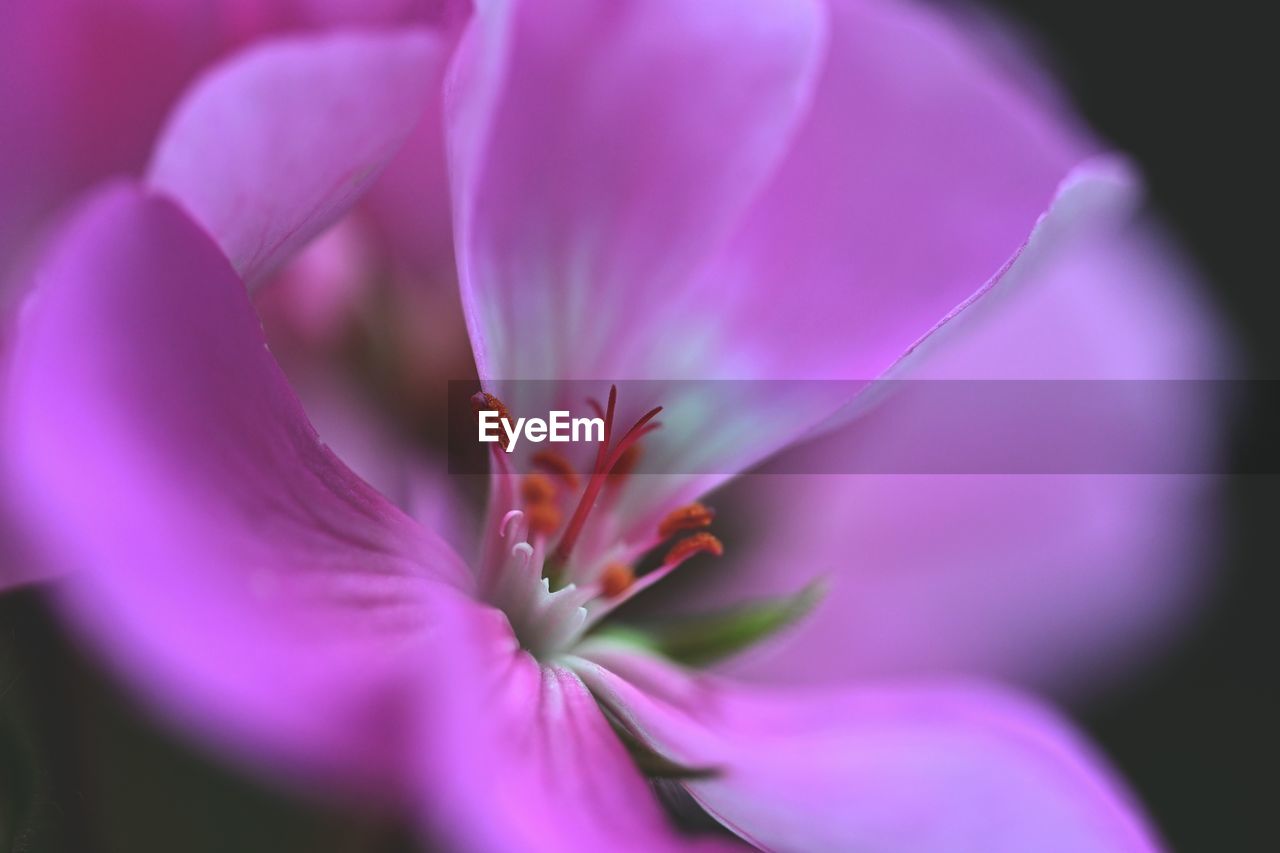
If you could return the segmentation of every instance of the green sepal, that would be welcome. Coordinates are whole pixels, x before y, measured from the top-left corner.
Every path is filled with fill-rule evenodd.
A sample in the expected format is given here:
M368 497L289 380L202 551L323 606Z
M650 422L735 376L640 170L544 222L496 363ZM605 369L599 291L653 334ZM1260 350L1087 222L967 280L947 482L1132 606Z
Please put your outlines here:
M826 584L819 579L788 596L760 600L707 614L639 625L606 625L596 635L602 638L641 647L658 653L674 661L691 666L704 666L737 654L796 622L811 612L826 593Z
M680 764L661 755L640 740L611 715L606 713L607 718L635 764L647 778L692 781L712 778L720 774L718 769L709 767L693 767Z

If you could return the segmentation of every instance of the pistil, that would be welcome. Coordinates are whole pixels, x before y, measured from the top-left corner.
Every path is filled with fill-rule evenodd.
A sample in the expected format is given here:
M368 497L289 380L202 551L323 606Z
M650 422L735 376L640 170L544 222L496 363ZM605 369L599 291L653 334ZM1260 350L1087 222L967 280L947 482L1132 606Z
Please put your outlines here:
M604 439L597 453L596 463L591 477L576 508L549 561L554 572L558 572L566 564L574 546L582 532L586 521L612 469L628 450L642 437L661 426L651 421L663 410L661 406L653 408L644 415L626 432L613 449L609 450L617 392L616 386L611 386L607 408L603 414L605 422Z
M541 659L565 649L621 604L650 587L693 556L704 553L720 556L724 551L721 541L706 530L715 518L714 510L698 502L677 508L663 517L656 530L661 541L688 533L672 544L661 566L637 578L634 559L624 543L598 554L593 543L592 554L571 572L570 561L592 511L608 503L602 496L605 488L622 486L626 471L636 460L640 439L660 426L655 419L663 409L657 406L644 414L615 442L614 422L617 408L617 386L611 387L606 405L588 401L604 422L603 436L585 484L568 460L553 451L541 451L531 459L533 470L520 477L511 472L508 454L493 447L498 472L494 511L506 506L490 550L494 559L486 561L480 581L484 596L504 612L524 647ZM493 395L481 393L471 398L477 411L495 411L507 416L506 406ZM567 524L563 524L566 497L580 491L578 501Z

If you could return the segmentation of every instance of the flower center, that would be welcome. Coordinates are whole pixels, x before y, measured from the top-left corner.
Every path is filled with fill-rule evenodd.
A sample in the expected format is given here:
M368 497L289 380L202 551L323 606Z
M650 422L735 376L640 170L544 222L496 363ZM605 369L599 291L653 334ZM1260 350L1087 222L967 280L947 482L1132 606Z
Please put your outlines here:
M489 514L487 549L482 561L479 583L481 596L505 613L522 645L541 660L567 650L614 609L698 553L723 554L721 541L707 531L715 512L700 503L679 507L665 515L655 529L637 532L626 527L626 521L616 510L618 492L623 488L639 455L641 439L661 426L656 419L663 407L651 408L614 442L617 389L613 386L604 407L594 400L589 403L604 423L604 433L589 474L584 478L565 457L552 451L541 451L529 459L535 469L522 475L511 470L508 454L495 448L493 454L496 473ZM675 542L658 567L638 577L635 569L638 559L661 543L684 533L690 534ZM471 398L476 411L496 411L507 417L507 407L493 395L482 393ZM566 509L574 507L565 523Z

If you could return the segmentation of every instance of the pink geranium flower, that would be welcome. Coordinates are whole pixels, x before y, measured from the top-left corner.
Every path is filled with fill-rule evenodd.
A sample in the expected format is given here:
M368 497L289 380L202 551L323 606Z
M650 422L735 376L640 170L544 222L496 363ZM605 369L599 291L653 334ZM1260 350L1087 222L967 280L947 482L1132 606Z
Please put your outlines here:
M422 24L456 20L466 0L208 0L194 4L185 0L122 0L108 4L91 0L13 0L5 5L0 33L0 115L4 115L5 131L0 147L0 277L8 279L12 266L67 201L104 177L143 168L163 120L190 81L227 54L267 36L292 31L319 31L334 27Z
M767 849L1147 850L1155 842L1118 781L1060 719L1028 699L962 680L859 682L791 689L755 686L691 668L606 626L617 605L721 546L699 497L839 417L850 399L742 395L732 415L754 429L695 447L663 445L649 401L607 398L610 440L592 467L549 465L561 479L498 466L475 554L462 554L350 471L319 438L267 348L247 291L352 205L412 129L426 99L443 90L454 235L464 306L488 407L529 405L522 380L805 378L869 381L890 371L982 376L1007 339L980 332L1002 304L1034 335L1035 362L1065 375L1178 376L1202 369L1210 337L1155 243L1130 229L1133 177L984 63L937 17L896 3L564 2L481 4L450 63L442 39L414 30L281 41L249 54L201 82L170 119L142 186L119 184L83 203L42 264L20 326L8 396L5 448L32 531L64 562L82 568L63 597L85 634L166 713L245 758L296 774L383 793L413 811L429 836L474 849L652 848L690 842L668 823L645 775L685 794L740 839ZM812 543L849 555L849 542L811 519L846 500L838 484L798 482L757 498L764 558L725 553L742 567L730 597L765 577L791 582L845 567ZM1079 308L1069 332L1105 334L1119 304L1137 321L1138 341L1090 363L1043 340L1043 316ZM791 646L825 676L865 675L830 624ZM598 500L637 441L650 449L643 469ZM995 486L989 511L999 515L1026 495ZM636 579L640 558L670 538L658 568ZM965 650L947 664L1008 665ZM660 399L672 416L724 420ZM1040 517L1024 506L1009 510L1020 525ZM856 418L831 434L836 441L862 427Z
M159 130L185 88L230 53L284 32L324 32L335 28L422 25L452 28L468 8L467 0L341 0L123 0L107 3L90 0L11 0L0 14L0 201L0 360L6 356L13 314L38 251L77 196L109 176L144 170ZM369 202L374 214L401 227L438 221L448 210L442 194L420 192L443 180L439 145L430 151L411 143L403 149L394 189L385 186ZM21 546L0 503L0 587L39 580L51 571ZM401 115L394 140L398 144L414 127L432 124L412 115ZM407 191L423 198L410 217L398 197ZM405 96L424 95L436 81L423 79ZM423 97L424 112L437 101ZM391 144L386 135L369 144ZM441 51L448 38L437 33Z

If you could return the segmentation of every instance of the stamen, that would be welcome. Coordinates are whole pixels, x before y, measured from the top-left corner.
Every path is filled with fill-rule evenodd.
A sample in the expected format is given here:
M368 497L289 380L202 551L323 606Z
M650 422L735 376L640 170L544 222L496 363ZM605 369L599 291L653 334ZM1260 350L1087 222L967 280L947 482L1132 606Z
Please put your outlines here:
M575 490L581 485L581 479L568 460L560 454L553 451L539 451L532 456L530 460L533 466L541 469L561 480L570 490Z
M664 564L671 565L678 565L686 560L699 553L709 553L717 557L721 556L724 551L723 545L718 538L707 532L699 532L678 541L668 552L664 560Z
M602 593L605 597L612 598L622 594L635 582L635 574L630 567L622 563L611 563L605 569L600 579Z
M679 532L699 529L710 526L715 516L714 510L700 503L696 502L675 510L668 514L660 523L658 531L661 538L666 539Z
M612 470L622 456L641 437L659 426L651 422L662 410L661 406L654 408L641 417L624 435L611 452L607 452L608 442L612 433L612 423L616 405L617 387L612 385L605 415L604 435L605 441L600 447L594 472L565 531L550 561L553 572L564 566L573 547L581 533L587 517L595 503Z
M547 476L537 473L525 475L521 482L521 498L528 505L542 504L551 502L555 496L555 488L552 482Z
M553 503L546 502L530 505L527 512L529 527L531 534L545 536L549 536L559 528L563 517L561 512Z
M512 547L511 552L513 556L520 556L521 567L528 565L534 554L534 548L527 542L522 542Z
M609 476L611 486L617 486L621 484L637 465L642 454L642 447L638 444L632 444L618 459Z
M493 395L483 391L475 393L471 398L472 408L477 416L484 411L492 411L497 413L500 420L510 421L510 412L500 399ZM499 429L498 443L504 451L508 450L510 440L503 430Z
M511 510L504 515L499 526L499 533L502 538L507 538L510 534L514 526L518 525L524 514L521 510Z
M611 385L606 409L602 412L599 403L593 400L589 401L597 415L604 418L604 431L603 440L598 447L596 459L593 468L593 474L599 473L607 456L612 437L612 431L613 419L616 407L617 392L616 385Z

